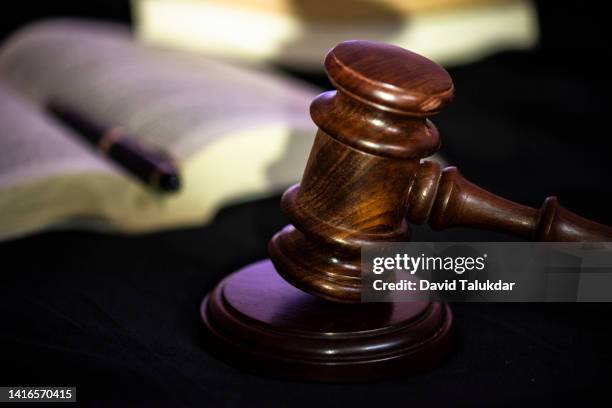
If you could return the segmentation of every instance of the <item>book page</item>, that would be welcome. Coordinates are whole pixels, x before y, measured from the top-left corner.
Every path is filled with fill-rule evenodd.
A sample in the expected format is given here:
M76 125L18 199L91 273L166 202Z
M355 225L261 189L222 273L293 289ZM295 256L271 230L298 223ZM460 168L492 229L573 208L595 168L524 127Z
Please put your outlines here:
M75 136L71 137L66 133L70 132L48 118L43 112L10 89L0 79L0 153L0 189L8 188L22 185L41 178L49 178L60 175L86 172L105 173L110 173L118 171L113 165L92 151L90 147L80 142Z
M180 163L217 138L230 133L272 124L283 124L292 129L301 129L314 135L316 128L309 118L308 107L317 91L277 75L242 69L205 58L172 51L157 50L142 46L132 40L131 33L124 27L116 24L61 20L40 23L26 28L11 38L0 50L0 75L23 94L42 106L50 99L56 99L80 110L94 119L110 126L121 126L134 135L166 150ZM267 143L264 134L260 143Z

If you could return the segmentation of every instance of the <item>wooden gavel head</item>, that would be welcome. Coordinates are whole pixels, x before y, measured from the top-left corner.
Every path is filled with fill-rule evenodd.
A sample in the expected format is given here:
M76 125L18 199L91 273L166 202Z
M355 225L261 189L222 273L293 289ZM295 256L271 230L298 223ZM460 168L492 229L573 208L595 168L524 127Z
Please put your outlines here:
M360 249L364 244L385 241L407 241L410 236L408 221L415 223L427 222L436 229L457 226L484 228L511 233L523 238L555 241L612 240L612 229L580 217L560 207L554 197L548 198L540 210L520 205L494 195L466 181L454 167L442 170L437 163L421 160L437 151L440 144L438 131L428 118L437 113L453 99L454 89L450 76L441 66L419 55L395 46L365 41L348 41L338 45L327 54L325 65L328 75L337 90L323 93L313 101L310 111L318 130L301 183L288 189L282 197L282 207L292 223L273 237L269 245L270 256L277 270L289 283L316 296L339 302L360 302Z

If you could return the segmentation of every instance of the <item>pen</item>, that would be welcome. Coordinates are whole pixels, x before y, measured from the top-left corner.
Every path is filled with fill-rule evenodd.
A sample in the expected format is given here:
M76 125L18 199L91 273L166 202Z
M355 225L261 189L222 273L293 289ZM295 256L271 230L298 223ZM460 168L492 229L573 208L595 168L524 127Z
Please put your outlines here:
M52 101L47 104L48 111L66 125L71 128L79 135L96 147L102 153L124 168L147 185L163 192L177 192L180 187L180 178L178 170L172 159L167 154L144 143L127 134L118 126L104 126L87 117L81 112L57 101Z

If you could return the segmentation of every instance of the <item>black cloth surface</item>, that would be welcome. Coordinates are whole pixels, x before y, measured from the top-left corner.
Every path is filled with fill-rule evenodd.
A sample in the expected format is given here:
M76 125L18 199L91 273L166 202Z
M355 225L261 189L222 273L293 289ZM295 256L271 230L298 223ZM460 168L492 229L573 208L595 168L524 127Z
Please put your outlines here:
M267 237L285 223L278 210L277 198L227 208L207 227L131 238L90 233L66 232L47 233L0 246L3 269L0 275L0 383L8 385L77 385L78 400L89 405L196 406L367 406L396 403L418 406L505 405L592 400L612 384L609 372L611 360L610 304L453 304L456 321L454 350L445 365L421 376L360 385L333 385L293 382L258 377L237 370L215 359L204 346L198 312L199 302L220 278L245 264L264 257ZM502 236L457 231L453 233L476 239L497 240ZM423 227L415 230L415 239L429 240L439 236ZM455 239L443 233L442 239Z
M0 244L0 385L76 385L79 402L104 406L370 406L398 404L417 406L490 406L586 403L610 392L612 353L611 304L455 304L456 326L453 352L445 364L425 375L362 385L331 385L294 382L263 378L236 370L213 357L203 345L198 307L202 298L221 278L248 263L265 257L267 240L287 222L279 209L277 197L224 208L212 223L204 227L131 237L67 231L51 232ZM458 93L454 104L434 119L442 134L445 159L458 166L467 178L500 195L538 208L546 195L557 194L565 207L601 222L612 224L611 174L609 137L610 83L604 56L602 13L588 13L574 4L565 14L540 6L543 31L542 46L534 52L500 54L472 65L451 70ZM512 240L500 234L460 230L435 233L425 227L415 228L414 240L447 241ZM325 86L322 76L300 76Z
M66 232L49 233L1 245L0 253L3 264L0 280L0 367L0 384L76 385L78 398L82 403L155 406L371 406L383 403L405 403L417 406L512 405L517 403L590 400L611 385L609 370L611 361L610 304L453 304L456 321L454 350L446 363L429 373L414 377L361 385L333 385L293 382L263 378L241 372L215 359L204 346L198 311L200 301L221 277L245 264L264 257L267 237L285 223L278 211L277 198L227 208L207 227L131 238L90 233ZM415 239L429 240L438 235L423 227L415 230ZM494 240L502 236L457 231L464 236Z

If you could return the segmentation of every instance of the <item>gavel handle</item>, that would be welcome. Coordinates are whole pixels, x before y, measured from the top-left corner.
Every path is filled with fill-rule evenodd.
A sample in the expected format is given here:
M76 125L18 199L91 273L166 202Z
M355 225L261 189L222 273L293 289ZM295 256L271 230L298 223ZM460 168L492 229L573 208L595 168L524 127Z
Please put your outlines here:
M439 230L451 227L463 227L484 229L504 232L529 240L558 242L563 241L612 241L612 228L581 217L562 207L555 197L548 197L539 210L504 199L481 188L466 180L455 167L448 167L443 170L437 162L423 161L414 177L408 196L408 211L407 218L410 222L418 224L426 222L434 229Z

